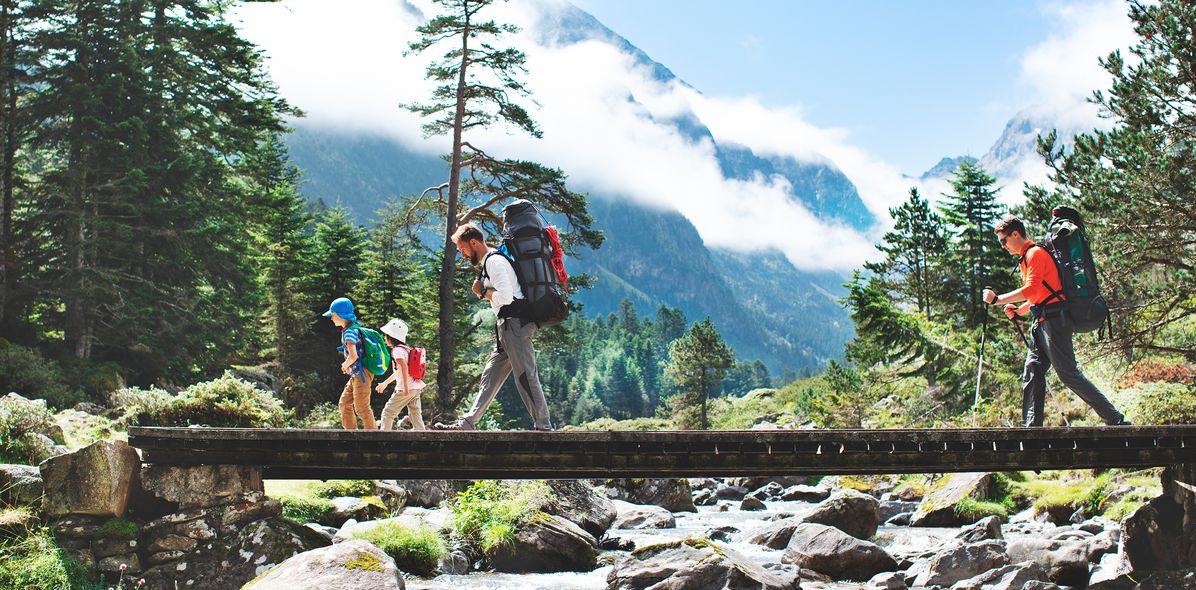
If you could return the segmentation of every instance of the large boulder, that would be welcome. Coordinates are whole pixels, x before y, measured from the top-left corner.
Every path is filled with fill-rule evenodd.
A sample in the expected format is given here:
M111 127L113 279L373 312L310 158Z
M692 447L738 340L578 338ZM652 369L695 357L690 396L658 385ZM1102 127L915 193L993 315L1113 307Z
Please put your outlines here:
M993 473L955 473L945 475L920 502L918 509L911 519L910 526L937 527L962 526L972 523L964 521L956 510L956 505L966 498L982 500L991 497L994 481Z
M834 493L829 499L819 504L811 511L802 516L803 521L831 526L860 539L869 539L874 536L880 523L879 504L874 497L849 489L845 489Z
M987 540L999 540L1004 538L1001 526L1001 519L996 516L990 516L964 528L954 537L964 543L975 543Z
M813 523L805 523L796 527L781 561L819 572L837 580L847 579L865 581L882 572L893 571L898 567L896 561L879 546L852 536L834 527Z
M1024 562L1007 565L984 572L966 580L961 581L952 586L950 590L1025 590L1031 582L1041 582L1046 580L1047 573L1040 565L1034 562Z
M777 520L764 525L750 532L747 538L748 542L779 550L787 547L796 528L805 523L802 517L798 516Z
M328 540L314 531L283 518L271 518L252 522L227 537L216 538L199 544L193 552L170 555L176 559L152 567L141 574L146 581L145 590L173 590L177 588L201 587L207 590L233 590L241 587L254 578L298 554L331 544Z
M1177 467L1169 467L1162 473L1163 494L1145 504L1123 521L1120 542L1120 548L1134 571L1177 570L1196 567L1196 462Z
M613 505L617 508L617 515L611 528L618 529L670 529L676 527L676 520L672 513L658 506L638 505L616 500Z
M781 500L788 501L797 501L815 503L825 500L830 496L830 490L823 486L795 485L783 490L780 496Z
M372 590L403 590L405 586L401 575L393 559L373 545L365 541L357 540L305 552L294 556L248 583L243 588L257 590L295 590L303 588L317 588L321 590L354 590L368 588Z
M1088 585L1088 590L1196 590L1196 569L1188 569L1180 571L1138 572L1131 574L1124 574L1114 579ZM1028 587L1026 590L1043 590Z
M40 464L40 471L46 493L43 500L43 510L46 516L55 518L71 514L84 514L119 517L124 515L132 494L138 489L140 462L137 452L125 442L117 440L107 440L94 443L77 451L48 459Z
M265 496L260 468L250 466L230 465L208 465L184 467L148 465L141 470L142 486L148 497L175 505L182 509L210 507L248 499L257 500Z
M548 573L570 571L590 571L596 568L598 544L596 539L579 526L559 516L543 515L519 528L515 533L513 541L499 546L490 557L490 562L497 571L512 573Z
M348 496L343 496L330 499L332 509L318 519L319 524L338 527L350 520L357 521L365 521L380 517L385 513L385 506L375 498L367 499Z
M587 482L575 480L552 480L547 483L553 492L554 500L543 510L547 513L560 516L580 526L596 538L601 538L606 531L610 529L617 515L615 504L608 498L600 494Z
M800 590L797 572L783 572L766 570L731 549L703 539L688 539L643 547L618 560L607 576L607 590L644 590L648 588L676 590Z
M12 464L0 464L0 503L19 505L31 505L40 501L43 494L43 481L39 469L35 466Z
M449 480L390 480L407 492L406 505L411 506L429 508L437 508L444 502L453 498L461 491L473 483L469 481Z
M1040 565L1047 573L1047 580L1059 585L1084 587L1089 582L1090 564L1087 554L1087 544L1083 541L1064 541L1027 537L1008 542L1007 551L1012 563L1032 561Z
M613 479L604 481L604 491L610 499L621 500L635 504L652 505L660 506L672 512L698 512L692 497L690 485L688 479Z
M984 572L1008 565L1010 561L1003 542L992 540L973 544L951 545L935 554L931 559L928 566L915 580L914 586L949 586L957 582L974 577Z

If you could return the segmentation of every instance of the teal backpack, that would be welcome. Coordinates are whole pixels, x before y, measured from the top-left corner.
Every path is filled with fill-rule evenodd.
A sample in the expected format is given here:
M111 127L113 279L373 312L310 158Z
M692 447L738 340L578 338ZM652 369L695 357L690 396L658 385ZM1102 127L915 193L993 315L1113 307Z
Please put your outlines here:
M389 370L391 363L390 353L385 345L385 341L381 333L372 329L362 327L354 322L348 329L357 329L362 338L363 345L359 355L363 368L375 376L381 376Z

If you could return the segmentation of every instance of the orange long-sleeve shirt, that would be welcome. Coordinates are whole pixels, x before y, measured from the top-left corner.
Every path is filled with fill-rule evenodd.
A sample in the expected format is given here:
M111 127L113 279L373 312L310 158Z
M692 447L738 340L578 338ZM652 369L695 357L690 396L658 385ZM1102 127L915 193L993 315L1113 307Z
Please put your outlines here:
M1051 296L1052 290L1059 291L1062 287L1058 269L1049 252L1043 247L1035 247L1034 241L1029 241L1022 250L1019 265L1024 281L1022 292L1030 304L1039 305L1046 303L1056 303L1063 300L1062 294L1047 301Z

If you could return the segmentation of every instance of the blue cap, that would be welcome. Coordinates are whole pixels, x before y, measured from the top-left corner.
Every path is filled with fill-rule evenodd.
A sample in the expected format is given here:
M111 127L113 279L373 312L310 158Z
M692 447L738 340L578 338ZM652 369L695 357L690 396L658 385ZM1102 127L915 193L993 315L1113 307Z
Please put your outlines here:
M342 297L336 299L331 303L328 311L323 314L324 317L331 317L334 312L342 318L347 320L354 321L356 320L353 303L348 298Z

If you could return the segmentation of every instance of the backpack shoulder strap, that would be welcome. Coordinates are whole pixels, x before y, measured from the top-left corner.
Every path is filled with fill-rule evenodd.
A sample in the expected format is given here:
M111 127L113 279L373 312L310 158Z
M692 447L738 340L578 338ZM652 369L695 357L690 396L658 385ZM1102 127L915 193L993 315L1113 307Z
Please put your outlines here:
M1040 248L1044 250L1050 258L1058 273L1062 272L1055 261L1053 256L1047 248L1036 242L1032 244L1022 255L1019 259L1019 267L1026 265L1028 256L1030 251L1035 248ZM1051 302L1057 301L1061 302L1064 301L1063 292L1061 289L1056 289L1050 285L1050 283L1044 279L1043 286L1051 293L1045 300L1041 302L1041 305L1045 305Z

